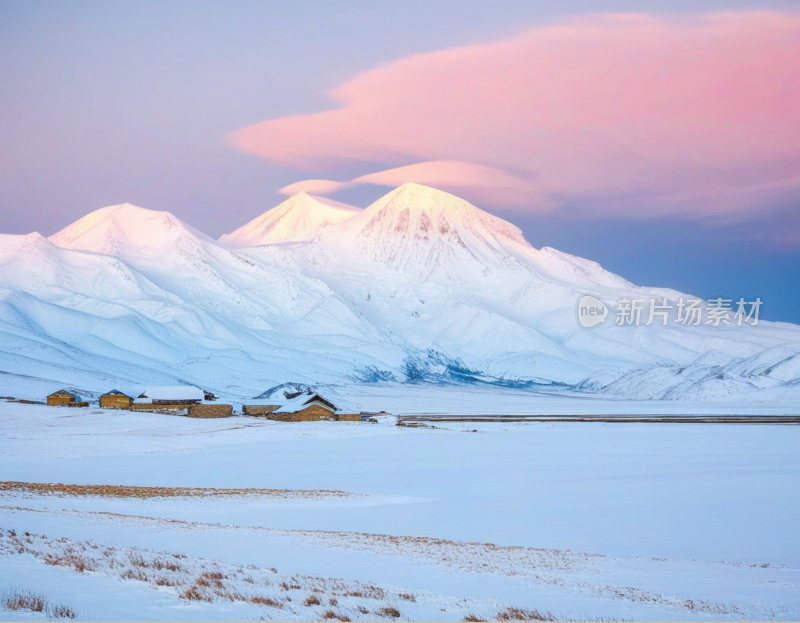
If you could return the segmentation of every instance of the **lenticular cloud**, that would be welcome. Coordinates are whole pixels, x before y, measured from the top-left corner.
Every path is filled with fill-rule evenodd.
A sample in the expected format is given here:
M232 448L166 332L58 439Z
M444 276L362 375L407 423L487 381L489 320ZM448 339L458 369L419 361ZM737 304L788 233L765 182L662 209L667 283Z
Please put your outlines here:
M431 182L434 171L437 185L485 200L501 175L505 192L494 192L497 206L546 206L575 202L633 216L746 212L773 196L797 191L800 184L800 24L799 14L768 12L720 13L691 19L663 19L640 15L605 15L532 29L510 39L413 56L360 74L330 93L337 107L320 113L268 120L233 133L232 140L243 151L305 169L334 173L343 161L395 163L393 167L431 163L406 172L407 181ZM465 188L460 170L435 165L452 161L464 162L499 172ZM375 171L373 165L364 167L378 182L385 177L397 184L396 175Z

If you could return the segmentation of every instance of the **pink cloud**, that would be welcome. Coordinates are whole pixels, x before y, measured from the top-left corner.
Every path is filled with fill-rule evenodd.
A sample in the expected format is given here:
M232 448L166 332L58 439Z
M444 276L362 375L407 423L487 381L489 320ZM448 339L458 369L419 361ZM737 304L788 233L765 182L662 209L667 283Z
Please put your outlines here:
M395 187L407 182L414 182L431 186L459 194L469 195L477 201L492 201L504 205L531 204L531 207L548 208L549 204L542 203L535 206L531 203L536 195L535 187L527 180L492 167L462 161L445 160L441 161L428 161L381 171L356 178L352 183L359 184L369 184Z
M321 179L308 179L285 186L278 191L284 195L291 196L301 192L318 195L326 195L352 186L352 183Z
M536 191L529 181L494 168L461 161L429 161L385 170L361 176L350 181L338 181L319 179L304 180L281 188L279 192L290 196L302 191L314 194L328 194L362 184L396 187L408 182L414 182L435 187L465 196L469 196L476 201L494 202L503 205L524 205L530 209L546 210L554 207L552 203L541 202L537 204L532 203L537 198Z
M237 131L231 138L240 149L272 160L309 169L336 169L344 160L423 163L382 172L372 180L388 180L404 169L437 178L457 179L460 170L444 163L460 162L482 167L467 193L495 196L494 205L538 206L578 201L633 215L673 213L702 214L741 211L761 205L771 194L797 190L800 160L800 14L749 12L716 14L688 19L663 19L640 15L605 15L536 28L508 40L414 56L361 73L330 93L338 108L320 113L269 120Z

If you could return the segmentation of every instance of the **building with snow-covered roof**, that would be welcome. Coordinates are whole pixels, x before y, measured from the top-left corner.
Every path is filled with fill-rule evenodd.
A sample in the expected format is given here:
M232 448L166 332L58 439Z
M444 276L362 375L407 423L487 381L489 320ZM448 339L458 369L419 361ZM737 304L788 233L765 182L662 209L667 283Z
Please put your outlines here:
M318 404L332 413L335 413L337 409L334 404L317 393L313 392L287 396L287 400L276 412L284 412L288 413L297 411L297 407L301 407L314 404Z
M337 408L333 403L316 392L306 391L288 393L278 400L271 400L272 404L253 404L243 405L243 412L247 415L261 416L278 421L308 421L331 420L339 419Z
M205 399L205 392L201 389L193 386L184 385L180 386L164 386L150 387L140 394L135 402L142 404L149 404L163 406L175 406L182 407L187 405L196 404Z

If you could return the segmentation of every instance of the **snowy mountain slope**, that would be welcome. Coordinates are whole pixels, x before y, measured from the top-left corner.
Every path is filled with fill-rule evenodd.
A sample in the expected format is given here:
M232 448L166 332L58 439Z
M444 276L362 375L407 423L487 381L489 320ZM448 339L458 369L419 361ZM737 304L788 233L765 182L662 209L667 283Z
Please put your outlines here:
M84 390L101 389L99 369L108 370L105 358L119 361L121 370L114 384L154 382L164 378L199 383L223 391L248 393L283 374L315 382L320 377L343 376L356 356L362 365L386 364L360 352L371 348L359 321L323 285L302 277L290 278L291 268L256 264L185 229L177 237L172 226L172 237L180 242L176 247L136 247L128 231L113 231L115 243L123 239L127 244L106 245L103 238L86 229L68 243L113 251L118 257L88 251L60 248L38 235L0 237L0 328L3 346L1 371L38 376L41 371L36 359L20 357L31 350L31 342L48 342L48 349L38 357L70 371L58 377ZM309 353L324 353L318 361L305 361ZM286 329L278 333L272 326Z
M528 378L573 384L604 370L629 371L656 366L687 365L712 348L733 356L752 356L768 347L799 342L796 329L786 333L775 326L706 328L677 326L617 327L610 322L589 332L577 326L574 307L582 294L591 293L613 307L620 297L676 299L681 294L670 290L639 288L590 261L546 248L537 251L526 242L517 228L448 193L415 184L406 184L384 196L352 219L321 233L317 241L290 251L305 263L306 272L326 282L377 326L406 337L415 348L456 355L468 367L499 379Z
M224 247L167 213L151 211L125 204L108 213L108 207L85 217L50 238L52 242L62 247L115 257L186 309L202 310L203 321L216 324L222 338L230 342L238 325L258 330L279 329L302 334L335 333L360 338L363 334L360 319L351 316L324 284L304 276L290 257L273 255L270 262L253 262L237 251ZM334 318L335 326L322 322L327 315Z
M231 248L304 241L314 238L323 228L352 218L362 210L346 204L300 192L231 233L224 235L219 239L221 243Z
M363 210L300 194L217 242L169 214L125 204L97 210L52 236L0 236L0 371L66 383L86 393L108 390L107 385L193 383L222 395L247 397L284 382L347 384L357 382L467 383L522 387L550 386L639 398L696 399L769 396L800 391L800 327L764 321L757 326L614 326L613 319L588 331L577 325L575 305L584 293L600 298L612 310L621 297L677 299L680 293L665 289L641 288L591 262L552 249L531 247L516 227L446 192L406 183Z

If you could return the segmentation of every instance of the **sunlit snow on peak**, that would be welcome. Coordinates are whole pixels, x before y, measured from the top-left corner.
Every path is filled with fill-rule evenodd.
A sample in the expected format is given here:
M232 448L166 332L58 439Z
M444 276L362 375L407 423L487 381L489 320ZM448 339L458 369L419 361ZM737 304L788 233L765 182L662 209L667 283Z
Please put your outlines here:
M127 203L99 209L76 221L50 237L49 240L57 246L109 254L146 252L148 249L161 250L174 245L181 239L210 241L209 237L183 222L169 212L149 210Z
M324 228L351 219L362 211L358 208L326 198L312 195L305 192L300 192L259 216L235 231L220 238L220 242L232 248L307 241L312 239Z

